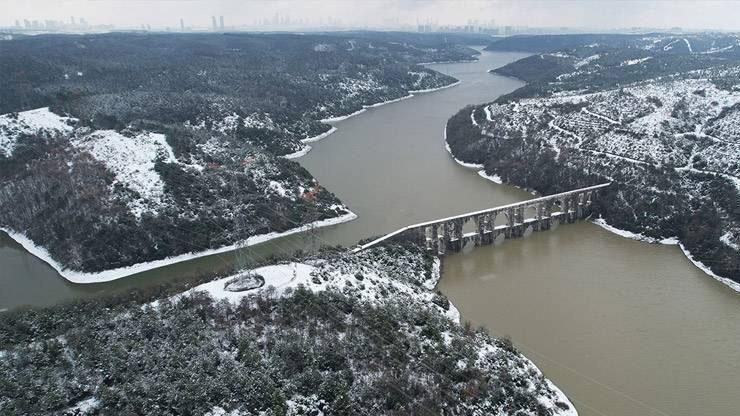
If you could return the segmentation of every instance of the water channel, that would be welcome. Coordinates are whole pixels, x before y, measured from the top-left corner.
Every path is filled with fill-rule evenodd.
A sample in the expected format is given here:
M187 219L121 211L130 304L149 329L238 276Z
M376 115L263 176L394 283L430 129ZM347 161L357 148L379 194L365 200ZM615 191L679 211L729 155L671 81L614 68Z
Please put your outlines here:
M440 288L462 312L463 318L488 329L495 335L508 336L574 401L581 415L737 415L740 402L740 295L696 269L675 246L652 245L619 237L589 223L578 223L494 247L490 246L444 258ZM360 216L357 220L319 231L318 243L351 245L364 238L389 232L408 224L513 202L533 197L520 189L495 184L454 162L443 146L443 128L448 117L467 104L489 101L522 85L519 81L490 74L486 71L525 56L517 53L483 53L479 62L431 65L463 81L457 86L376 108L336 124L339 130L314 146L312 152L297 160ZM26 304L46 305L77 297L93 296L229 268L237 254L230 253L201 258L104 284L73 285L60 278L52 268L26 252L5 235L0 235L0 309ZM251 248L253 254L295 250L309 243L306 236L295 235Z

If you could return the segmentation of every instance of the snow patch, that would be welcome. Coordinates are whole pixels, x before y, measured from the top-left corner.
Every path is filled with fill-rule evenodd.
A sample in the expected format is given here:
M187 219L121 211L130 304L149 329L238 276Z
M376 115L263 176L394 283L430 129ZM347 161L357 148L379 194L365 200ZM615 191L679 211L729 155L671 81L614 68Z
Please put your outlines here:
M453 87L458 85L462 82L460 81L456 81L456 82L446 85L439 87L417 90L411 90L408 92L412 94L425 93L432 92L444 89Z
M274 191L278 194L282 196L287 196L288 192L283 185L283 184L277 181L271 180L268 186L268 188Z
M628 238L644 242L671 245L678 245L678 246L686 257L698 268L708 275L736 291L740 293L740 283L734 281L730 279L722 277L712 272L710 268L694 258L693 256L678 239L674 237L661 239L657 239L645 236L641 234L619 229L608 224L606 222L603 218L599 218L592 221L595 224L615 234Z
M734 249L736 250L740 250L740 245L732 241L733 235L732 233L728 231L728 232L724 234L720 237L720 241L729 247Z
M166 163L177 163L174 152L167 142L163 134L153 133L141 133L134 135L124 135L113 130L99 130L81 138L72 139L73 145L86 151L103 164L115 175L115 180L111 187L121 184L138 194L138 198L127 199L126 202L133 214L138 218L144 213L155 211L163 203L164 195L164 183L159 175L155 170L155 161L160 160Z
M74 128L69 124L77 121L77 119L60 116L50 111L48 107L45 107L17 113L12 113L0 115L0 155L11 157L18 138L22 135L54 134L57 133L61 134L70 133Z
M575 63L574 66L576 69L589 64L594 61L598 60L601 57L600 54L595 54L581 60Z
M482 169L478 171L479 176L480 176L497 184L503 184L502 178L496 174L490 175L485 172L486 171Z
M319 141L327 137L337 131L336 127L332 126L329 130L316 136L311 137L307 138L301 140L302 143L310 143Z
M150 270L206 256L232 251L240 248L257 244L316 228L331 226L356 219L358 216L345 208L346 214L340 216L318 221L281 232L274 232L250 237L246 240L238 243L218 248L183 254L149 262L138 263L133 265L99 272L90 273L66 269L65 267L52 258L51 254L43 247L39 246L23 234L0 226L0 230L6 233L26 250L51 266L63 277L70 282L83 284L107 282Z
M651 57L644 57L646 58L641 58L637 59L627 60L620 63L620 66L630 66L645 62L653 58Z
M307 145L302 148L296 152L281 156L287 159L295 159L303 156L310 152L312 148L312 147Z
M447 141L447 124L445 124L444 131L444 138L445 148L450 155L452 156L453 160L462 166L473 169L482 169L485 167L481 164L477 164L464 162L456 158L453 153Z
M89 398L79 402L65 411L64 413L67 414L83 415L92 413L100 407L100 400L94 397Z

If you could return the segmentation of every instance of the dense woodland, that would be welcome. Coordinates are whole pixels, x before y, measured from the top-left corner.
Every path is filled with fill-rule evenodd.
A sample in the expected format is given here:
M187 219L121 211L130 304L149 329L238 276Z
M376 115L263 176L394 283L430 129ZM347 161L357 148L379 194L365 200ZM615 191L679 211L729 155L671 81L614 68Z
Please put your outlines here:
M96 272L237 243L250 236L288 229L311 222L347 214L347 208L299 165L278 156L308 149L301 141L331 128L320 119L348 114L369 105L407 95L409 91L439 87L455 82L454 78L420 67L419 62L471 59L476 50L454 44L448 37L356 32L344 34L152 34L42 35L0 42L0 71L5 75L0 92L0 128L0 227L22 234L50 252L52 258L70 270ZM52 112L36 110L48 106Z
M280 137L274 138L266 145L279 153L290 153L294 146L279 141L293 142L320 133L328 129L319 119L353 112L365 105L405 96L409 90L437 87L451 82L450 78L415 65L427 61L470 59L475 50L447 43L442 39L400 34L384 36L359 33L353 35L243 34L155 34L49 35L29 37L0 43L0 69L5 75L5 81L0 88L0 114L48 106L60 114L69 114L99 129L120 129L137 120L153 120L163 123L205 123L208 127L235 113L243 118L255 114L266 114L281 127ZM420 72L429 75L419 79Z
M427 283L433 262L419 247L393 245L358 256L336 251L323 252L322 259L304 260L319 267L307 284L281 293L269 288L245 294L240 302L219 301L196 289L184 295L170 296L183 289L172 288L154 293L136 293L120 298L82 301L47 309L18 310L0 314L0 414L174 414L293 415L521 414L534 415L572 414L572 408L553 389L541 373L506 340L495 340L484 332L459 325L440 312L450 307L445 297L431 296ZM379 291L375 303L361 296L376 279ZM315 288L325 284L334 285L320 292ZM413 295L404 297L404 289Z
M526 50L545 51L495 70L499 74L520 77L530 84L490 104L465 108L449 120L447 134L448 142L457 159L483 164L488 173L498 175L508 182L547 194L609 181L615 183L601 195L598 204L599 213L609 224L659 240L672 237L678 238L693 256L720 275L740 282L740 149L737 96L740 55L735 37L706 35L677 36L656 34L643 36L514 37L491 44L490 50L510 50L518 45Z

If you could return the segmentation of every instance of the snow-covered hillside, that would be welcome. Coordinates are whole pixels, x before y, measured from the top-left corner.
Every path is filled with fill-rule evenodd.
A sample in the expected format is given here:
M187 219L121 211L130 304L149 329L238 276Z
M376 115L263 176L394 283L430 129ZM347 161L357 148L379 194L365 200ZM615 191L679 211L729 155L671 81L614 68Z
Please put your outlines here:
M482 132L486 135L526 133L529 126L546 124L547 128L537 129L536 133L548 147L557 153L563 148L610 157L625 159L656 166L666 166L710 174L721 173L740 180L740 142L734 129L737 124L740 91L720 89L708 79L681 79L675 80L645 82L609 91L588 94L562 93L552 98L525 99L505 104L490 103L483 110L488 114L499 116L495 122L483 127Z
M185 413L217 415L309 415L356 414L543 415L577 416L571 401L508 341L459 323L447 298L431 290L439 277L439 262L418 247L391 244L358 254L342 251L327 251L317 256L254 269L266 285L237 293L224 290L231 277L203 284L181 294L176 287L111 303L92 300L41 321L36 310L3 315L9 332L0 345L0 372L7 375L4 385L9 393L0 397L0 408L12 414L105 414L109 408L157 415L163 409L185 409Z
M70 118L60 116L50 111L48 107L15 113L0 115L0 156L11 157L15 148L17 140L24 135L34 136L45 135L51 136L56 135L63 135L69 133L72 129L77 120Z
M175 156L164 135L155 133L122 134L112 130L97 131L73 140L74 145L89 153L116 176L111 186L113 190L120 185L133 192L134 197L126 200L132 213L139 218L143 212L154 212L165 201L164 184L159 174L155 170L155 162L158 160L164 163L177 163Z
M0 159L9 177L0 183L0 226L30 250L51 264L66 276L85 275L79 281L95 281L94 275L106 279L124 276L127 269L132 272L238 245L259 236L276 235L297 229L309 222L328 224L335 218L349 220L355 216L299 166L255 147L236 136L228 122L265 128L270 122L269 116L238 118L211 127L186 125L155 132L133 125L117 130L94 130L73 119L58 115L45 108L0 116ZM46 203L55 203L52 216L46 208ZM25 151L14 152L21 145Z
M442 294L433 291L440 277L440 264L438 259L430 257L417 248L411 250L392 245L388 247L377 247L355 254L348 252L296 262L291 262L261 267L250 271L252 275L264 278L264 284L259 288L237 292L229 291L226 285L245 271L200 285L170 300L176 302L203 291L216 300L225 300L235 305L260 293L269 293L273 296L290 296L296 289L305 288L313 292L330 291L337 292L349 298L381 308L391 308L402 305L417 311L423 310L450 319L455 326L460 325L460 316L455 307ZM532 394L540 404L554 415L577 415L576 411L565 395L550 382L545 379L539 369L523 355L507 351L489 337L478 335L474 339L476 361L470 362L461 359L456 363L462 369L479 369L492 376L504 370L514 371L523 384L521 387L526 394ZM464 405L463 414L501 413L506 407L503 403L498 405L491 403L488 398L484 403ZM323 405L316 399L294 398L304 403L304 410L320 411ZM443 340L448 347L453 345L459 335L449 330ZM408 328L409 333L414 334L418 329ZM220 409L214 409L215 415Z
M617 46L574 46L561 51L531 56L496 70L502 74L526 77L531 83L495 102L462 111L448 121L447 142L454 157L464 162L483 165L487 176L497 176L508 182L547 194L607 181L615 184L604 192L598 207L604 221L615 227L648 237L654 241L679 241L701 267L713 275L740 281L740 146L740 57L724 51L723 58L700 52L729 40L704 36L671 39L666 35L653 39L611 38Z

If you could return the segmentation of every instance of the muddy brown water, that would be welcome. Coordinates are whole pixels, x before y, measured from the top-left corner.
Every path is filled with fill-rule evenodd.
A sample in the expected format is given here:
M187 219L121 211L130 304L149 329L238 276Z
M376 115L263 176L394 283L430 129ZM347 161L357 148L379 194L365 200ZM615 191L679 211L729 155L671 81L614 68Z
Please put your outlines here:
M573 400L581 415L734 415L740 413L740 295L696 269L675 246L652 245L619 237L589 223L579 223L529 237L444 258L440 288L460 310L464 319L486 327L495 335L507 336ZM492 75L486 71L525 56L517 53L484 53L479 62L431 65L463 81L460 85L376 108L336 124L339 130L313 146L311 153L297 160L360 216L356 221L321 230L316 238L299 234L251 248L251 256L290 251L321 243L352 245L362 238L379 235L413 223L531 198L527 192L481 179L474 171L456 164L444 148L442 132L447 118L465 105L489 101L522 85L519 81ZM75 298L105 294L226 269L238 259L238 253L214 255L158 269L113 282L93 285L76 285L66 282L53 270L3 234L0 238L0 308L12 308L23 304L48 305Z

